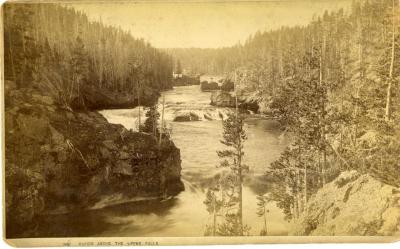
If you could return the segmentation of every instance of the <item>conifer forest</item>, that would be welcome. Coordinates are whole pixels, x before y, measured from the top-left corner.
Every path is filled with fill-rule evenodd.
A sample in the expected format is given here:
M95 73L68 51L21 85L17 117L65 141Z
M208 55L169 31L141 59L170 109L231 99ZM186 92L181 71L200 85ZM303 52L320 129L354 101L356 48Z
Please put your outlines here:
M85 3L6 2L3 6L4 86L4 178L6 238L107 237L189 237L254 236L265 240L271 236L400 236L400 0L344 0L332 1L306 0L227 3L213 2L170 2L166 0L153 2Z

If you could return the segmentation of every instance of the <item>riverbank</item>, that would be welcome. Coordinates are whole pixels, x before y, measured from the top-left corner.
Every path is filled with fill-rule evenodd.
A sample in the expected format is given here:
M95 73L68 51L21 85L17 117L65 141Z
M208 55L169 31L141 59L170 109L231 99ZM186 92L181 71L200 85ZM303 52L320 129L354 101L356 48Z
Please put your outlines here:
M90 208L115 195L121 196L120 200L129 201L139 197L159 198L176 195L184 189L180 178L181 172L180 151L171 140L163 140L160 147L153 136L147 134L129 131L121 125L111 124L101 115L94 111L73 111L59 106L52 96L46 96L40 91L31 88L17 89L13 82L7 81L5 85L5 163L7 238L38 236L40 217L44 215L69 213ZM121 202L108 202L108 206Z
M370 236L399 236L400 232L400 192L399 188L389 185L383 183L366 174L360 174L355 171L345 171L333 181L327 184L311 197L307 206L307 211L299 219L294 221L290 230L290 235L299 236Z

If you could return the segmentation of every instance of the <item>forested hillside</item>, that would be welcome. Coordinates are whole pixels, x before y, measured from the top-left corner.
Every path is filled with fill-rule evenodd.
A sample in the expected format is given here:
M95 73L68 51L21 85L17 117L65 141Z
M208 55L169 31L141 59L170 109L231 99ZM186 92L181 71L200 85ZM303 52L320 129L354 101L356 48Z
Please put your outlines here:
M266 176L273 184L269 198L276 201L283 208L288 219L296 219L306 212L309 198L343 171L354 169L361 173L368 173L380 181L393 186L399 187L400 164L399 89L400 64L399 1L354 1L351 13L347 14L341 11L334 13L326 13L321 17L317 17L309 26L302 28L284 28L279 31L256 35L247 47L247 58L243 68L238 73L244 90L251 91L260 96L269 96L267 105L272 115L278 119L292 136L292 143L281 156L267 171Z
M224 74L233 70L237 64L235 64L239 58L237 56L237 51L243 47L239 45L237 46L217 49L209 48L169 48L164 50L178 60L182 62L186 71L193 74ZM233 52L235 54L230 54Z
M138 96L145 103L154 101L160 90L170 88L172 77L172 58L166 54L159 51L143 40L133 38L130 33L118 28L105 25L100 22L91 22L85 14L64 6L55 4L8 4L4 4L5 79L15 81L18 87L33 87L40 88L56 97L62 105L75 108L89 108L93 109L123 106L136 106Z
M354 1L349 11L326 12L321 16L316 16L309 25L302 27L283 27L278 30L257 33L250 37L245 44L223 49L171 49L170 53L178 57L189 70L197 70L201 73L224 74L233 79L237 79L238 93L249 99L258 101L262 111L279 120L287 133L291 136L292 142L278 160L269 166L266 175L270 187L267 199L275 201L284 210L287 219L298 219L307 209L307 204L312 195L344 171L354 169L361 173L367 173L382 182L399 188L400 162L400 117L399 113L400 103L399 93L400 67L400 0L369 0L367 1Z
M179 150L167 136L156 136L143 132L134 132L119 125L111 124L96 110L110 108L130 108L140 105L151 105L158 100L160 91L172 87L172 60L170 56L152 47L143 40L133 38L129 33L115 27L107 26L99 22L90 22L85 14L59 4L7 2L3 7L5 71L4 93L5 111L5 205L7 224L7 238L52 236L44 231L43 219L53 219L55 214L64 214L88 209L111 198L114 202L106 202L105 206L132 201L136 198L153 198L176 195L185 188L180 179L181 163ZM51 222L51 231L57 231L56 227L70 230L55 222ZM78 236L83 236L82 231L76 231Z
M398 26L399 21L398 0L376 0L366 1L362 0L353 2L351 9L347 11L326 12L321 16L315 16L313 21L307 26L287 27L265 32L258 32L248 38L245 43L231 47L215 49L181 48L166 50L182 62L183 68L194 73L227 75L233 79L234 71L238 72L239 79L242 83L238 86L246 93L259 101L261 105L268 105L269 97L275 94L278 88L285 84L293 75L305 72L304 58L310 59L313 55L317 60L320 52L322 60L322 72L324 81L332 82L338 86L351 85L358 88L357 81L364 82L371 78L375 81L382 81L380 85L386 85L386 79L391 71L394 78L399 73L394 60L393 70L390 69L391 57L396 57L396 53L392 56L392 48L394 43L393 51L399 49L399 37ZM392 13L392 5L394 5L394 12Z

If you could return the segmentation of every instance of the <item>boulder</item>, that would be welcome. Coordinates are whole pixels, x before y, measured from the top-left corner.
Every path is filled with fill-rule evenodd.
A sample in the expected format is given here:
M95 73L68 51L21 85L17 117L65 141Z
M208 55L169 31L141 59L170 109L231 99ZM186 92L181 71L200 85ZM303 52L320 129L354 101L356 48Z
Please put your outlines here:
M200 84L200 80L199 77L193 77L185 75L184 74L181 78L177 78L173 79L173 86L185 86L194 85L198 85Z
M195 113L189 112L183 112L185 113L180 113L176 115L173 121L176 122L185 122L196 121L200 121L200 117Z
M400 192L397 187L385 184L375 179L367 174L361 175L355 171L345 171L333 181L327 184L309 199L307 207L307 212L294 222L290 230L289 235L334 236L396 236L400 235Z
M210 91L219 90L219 86L218 83L214 82L212 82L208 83L207 81L203 81L202 83L201 81L201 85L200 87L202 91Z

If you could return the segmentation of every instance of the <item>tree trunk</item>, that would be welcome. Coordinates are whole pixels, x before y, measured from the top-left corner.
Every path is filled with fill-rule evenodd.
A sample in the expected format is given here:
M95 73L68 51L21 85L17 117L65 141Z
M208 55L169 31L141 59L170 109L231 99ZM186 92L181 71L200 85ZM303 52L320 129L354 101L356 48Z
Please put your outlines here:
M325 100L323 95L320 100L321 102L322 100L321 113L319 119L319 124L322 138L322 142L323 146L322 147L323 159L322 170L321 168L322 174L322 185L324 186L326 183L326 173L327 161L326 154L325 141L326 137L325 124L325 120L324 116L325 110ZM323 36L323 43L321 47L320 57L319 74L319 81L320 87L322 87L324 83L324 77L323 70L324 68L323 59L325 51L326 43L326 37L324 33ZM321 121L323 122L321 125Z
M140 100L140 92L139 81L137 80L136 84L137 88L137 92L138 104L138 129L139 133L141 129L140 125L141 127L141 112L140 103L141 105Z
M307 207L307 201L308 203L307 197L307 193L308 195L307 190L308 192L307 186L308 188L307 183L307 163L305 163L304 166L304 210L307 215L308 208Z
M242 190L242 184L243 180L242 177L241 160L241 156L239 156L238 159L238 164L239 168L238 172L239 176L239 208L238 212L239 220L239 235L242 236L243 236L243 208L242 204L243 200L242 195L243 195ZM239 150L240 155L241 154L241 150Z
M296 187L294 193L294 217L296 220L299 216L299 212L298 199L298 187Z
M392 38L391 55L391 59L389 72L388 83L385 113L385 120L386 122L390 121L391 117L391 115L392 109L391 111L392 99L391 97L392 93L393 73L394 66L395 48L395 0L392 0Z
M159 145L161 145L162 136L164 129L164 118L165 102L165 95L163 94L162 110L161 121L160 132L159 141Z
M302 194L301 191L301 178L300 169L298 168L296 173L297 177L296 176L297 180L297 192L296 190L297 198L298 214L299 217L302 212L302 199L303 199L301 195Z
M242 207L243 209L242 202L242 183L243 181L242 176L242 172L241 159L242 161L241 140L240 135L238 132L239 137L238 138L238 149L237 164L238 168L239 188L239 194L238 192L239 198L239 207L238 211L239 225L239 235L243 237L243 212ZM237 79L236 70L235 73L235 81L234 85L235 91L235 99L236 115L236 119L238 125L238 118L239 112L238 108L237 87Z
M216 220L217 216L216 209L216 196L214 193L213 200L213 228L212 235L215 236L216 236Z
M8 30L9 55L10 57L11 68L14 82L18 85L18 84L15 71L14 60L14 55L12 47L13 45L12 41L12 37L11 37L13 33L12 27L13 11L13 7L9 6L11 7L8 7L9 12L7 16L9 17L7 22L9 27Z
M18 83L16 84L20 87L22 87L24 79L24 77L27 61L26 56L25 39L25 31L21 32L22 41L23 57L23 63L21 73L19 85Z
M264 208L263 206L264 210L264 216L263 214L264 218L264 229L265 235L269 234L267 233L267 229L266 214L266 208L265 207L266 203L264 203Z
M363 46L363 40L362 23L360 17L358 21L359 37L359 46L358 50L359 56L359 71L360 69L359 85L356 91L356 98L358 102L361 86L362 87L364 80L364 75ZM353 131L353 142L355 148L357 145L357 141L358 125L357 122L354 126ZM357 101L356 103L354 114L356 121L357 119L359 106ZM362 15L362 13L359 14Z
M243 236L243 202L242 194L243 196L242 189L243 180L242 171L242 167L241 162L242 160L241 139L239 136L239 143L238 156L237 160L238 166L239 186L239 208L238 212L239 220L239 235L242 236ZM237 114L238 116L238 108L236 108Z

